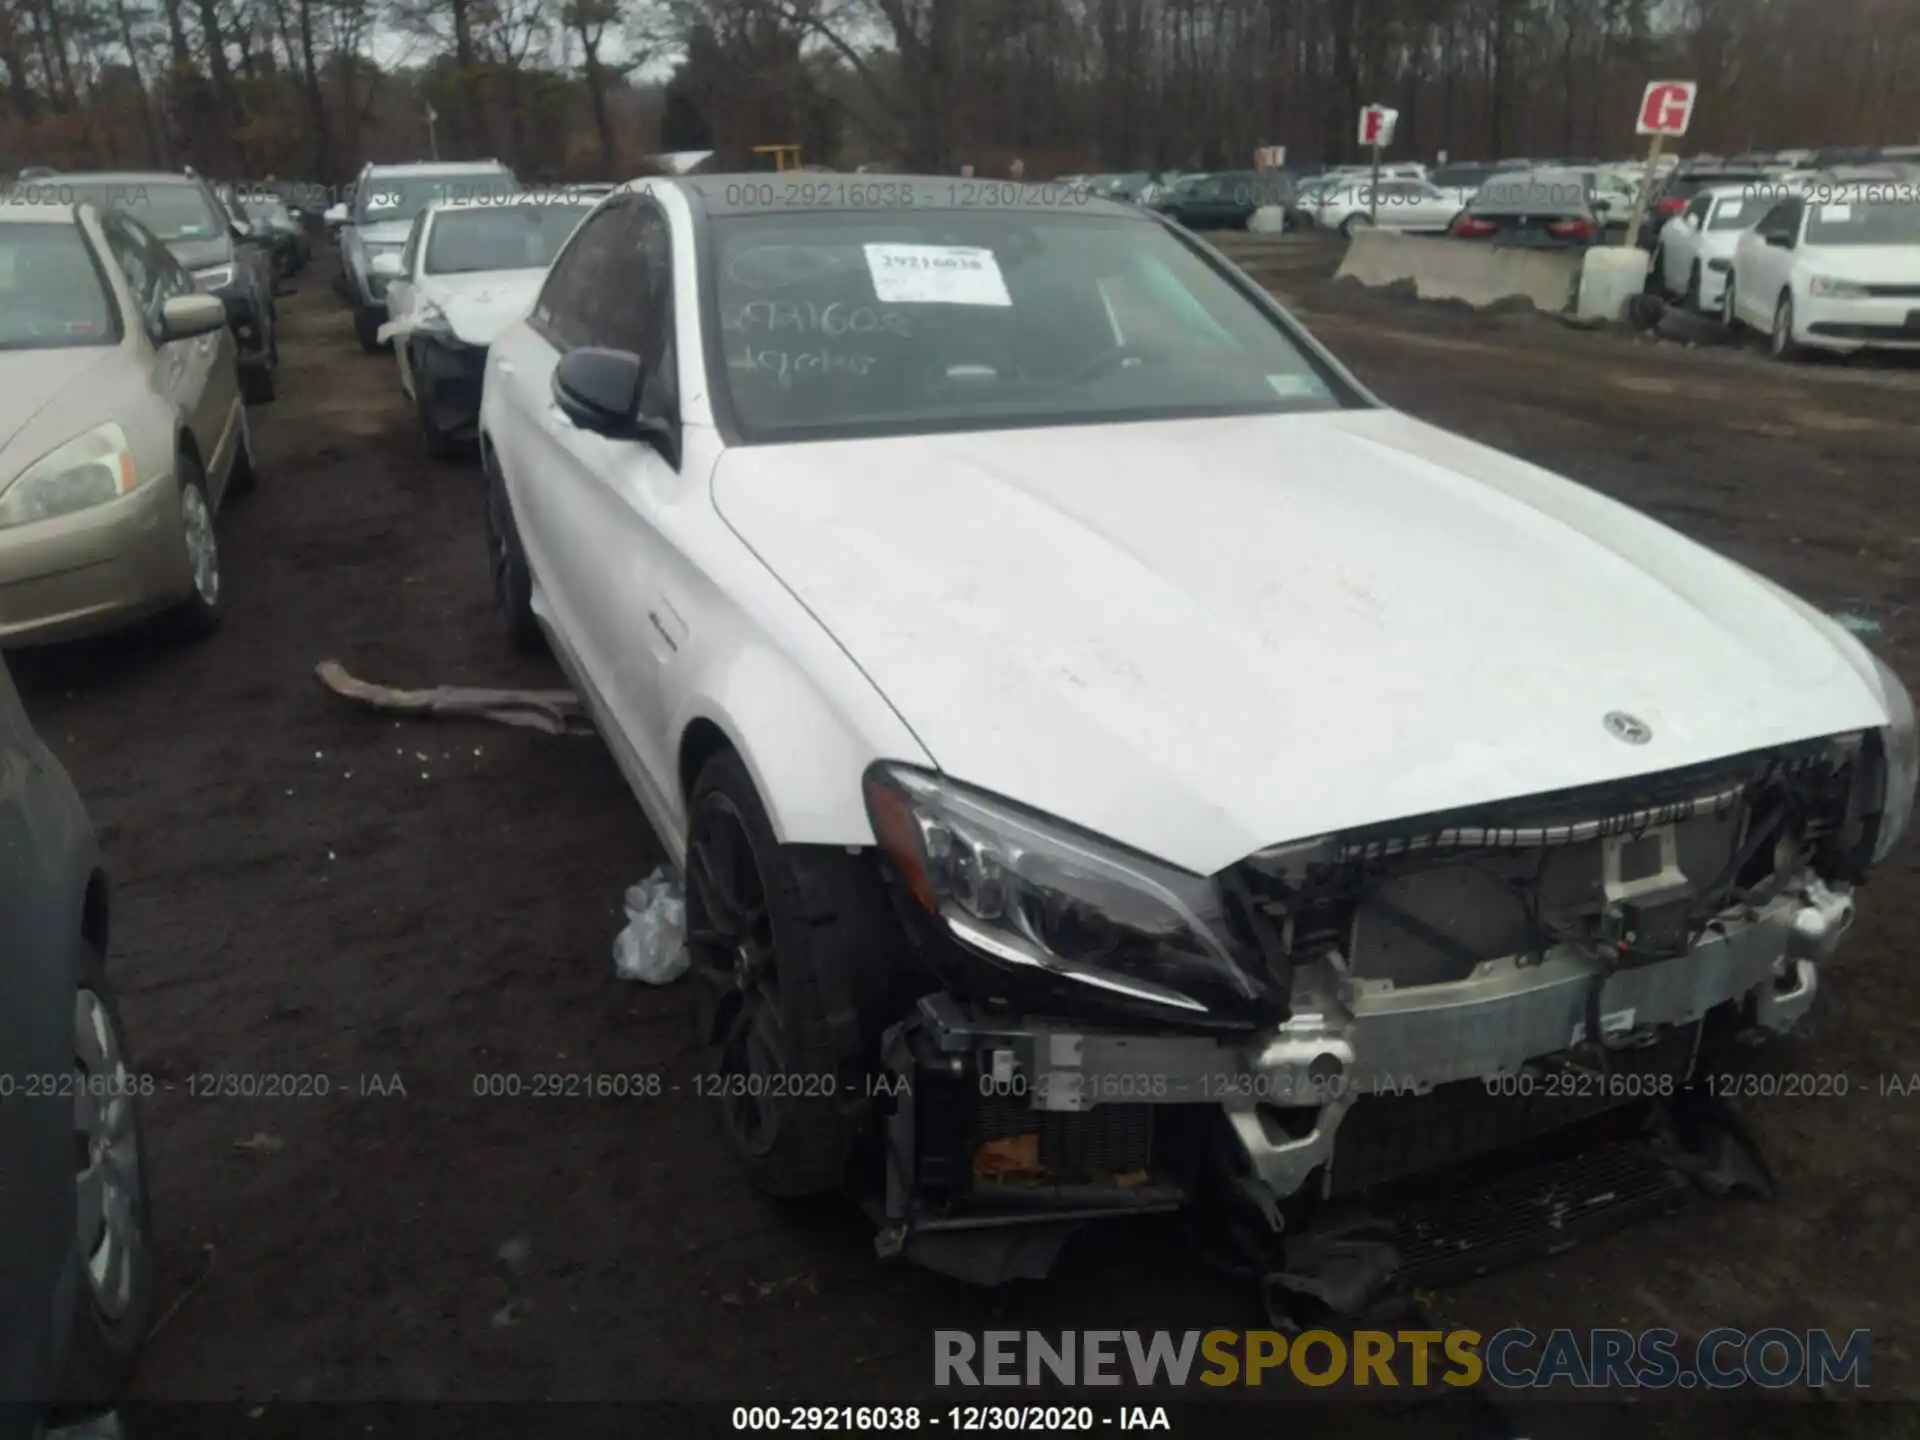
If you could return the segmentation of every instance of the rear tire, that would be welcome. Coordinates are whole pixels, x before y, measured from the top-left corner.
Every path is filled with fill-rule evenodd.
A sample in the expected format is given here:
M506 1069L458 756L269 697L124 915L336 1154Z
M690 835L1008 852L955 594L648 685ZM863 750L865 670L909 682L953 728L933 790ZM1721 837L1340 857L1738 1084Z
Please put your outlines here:
M771 1196L802 1196L841 1189L849 1160L869 1122L867 1081L880 1065L880 1039L900 1008L897 958L905 943L872 857L830 847L780 845L742 758L723 748L702 767L690 800L686 922L704 1076L715 1086L723 1132L753 1185Z
M490 573L497 606L514 649L526 653L537 653L546 643L531 605L531 574L496 461L485 462Z
M243 407L241 417L242 430L228 480L228 493L235 495L249 494L256 490L258 485L257 463L253 451L250 424Z
M196 459L182 454L178 461L183 519L183 540L193 581L188 597L168 612L167 619L175 633L187 640L206 638L219 628L224 616L224 582L221 575L214 511L206 488L204 471Z
M77 1222L73 1240L81 1276L64 1364L55 1389L54 1410L61 1419L106 1409L117 1400L129 1380L152 1313L152 1251L148 1169L137 1096L128 1094L100 1102L126 1105L126 1135L115 1147L123 1155L131 1148L133 1175L124 1195L132 1212L125 1229L125 1286L95 1286L87 1261L106 1252L83 1244ZM87 946L76 996L76 1030L81 1016L89 1015L107 1028L109 1038L103 1053L119 1063L100 1078L134 1079L138 1074L127 1049L121 1017L105 975L104 956ZM98 1074L76 1056L76 1068L89 1075ZM110 1304L101 1293L108 1288L122 1297ZM90 1168L97 1167L99 1159L90 1157Z

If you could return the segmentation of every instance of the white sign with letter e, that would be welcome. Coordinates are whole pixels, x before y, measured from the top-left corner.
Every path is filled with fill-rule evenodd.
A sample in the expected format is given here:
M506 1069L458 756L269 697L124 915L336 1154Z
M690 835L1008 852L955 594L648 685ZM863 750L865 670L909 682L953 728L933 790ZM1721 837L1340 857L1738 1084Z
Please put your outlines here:
M1390 144L1398 112L1385 106L1375 104L1364 107L1360 113L1358 133L1359 144L1365 147L1384 147Z

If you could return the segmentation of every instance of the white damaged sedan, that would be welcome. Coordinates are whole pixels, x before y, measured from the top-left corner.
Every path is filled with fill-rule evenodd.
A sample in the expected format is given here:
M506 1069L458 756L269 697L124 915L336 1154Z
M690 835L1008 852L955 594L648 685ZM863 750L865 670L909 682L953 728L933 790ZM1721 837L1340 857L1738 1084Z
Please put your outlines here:
M1196 1205L1265 1273L1331 1304L1570 1234L1573 1215L1620 1218L1731 1162L1696 1082L1735 1042L1789 1029L1807 1010L1865 879L1908 825L1917 769L1914 711L1898 678L1838 625L1757 575L1591 490L1383 407L1246 277L1202 243L1138 209L1044 189L946 179L724 176L637 181L601 204L559 255L531 312L491 346L480 426L498 598L518 642L550 641L685 880L704 1090L754 1182L778 1194L851 1187L879 1222L881 1249L981 1280L1044 1270L1065 1233L1094 1218Z

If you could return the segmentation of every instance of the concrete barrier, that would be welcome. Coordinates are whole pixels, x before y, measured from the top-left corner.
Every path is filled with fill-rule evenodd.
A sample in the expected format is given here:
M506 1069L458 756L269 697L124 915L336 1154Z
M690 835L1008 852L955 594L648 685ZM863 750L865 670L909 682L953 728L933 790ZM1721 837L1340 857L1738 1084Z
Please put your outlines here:
M1629 299L1645 289L1650 256L1637 246L1604 246L1590 249L1586 252L1580 276L1576 311L1581 317L1617 322L1624 318Z
M1562 313L1573 306L1582 268L1582 253L1572 250L1536 250L1495 246L1471 241L1405 235L1363 228L1354 233L1337 275L1374 287L1411 280L1420 299L1457 299L1479 308L1510 298L1524 298L1543 311Z

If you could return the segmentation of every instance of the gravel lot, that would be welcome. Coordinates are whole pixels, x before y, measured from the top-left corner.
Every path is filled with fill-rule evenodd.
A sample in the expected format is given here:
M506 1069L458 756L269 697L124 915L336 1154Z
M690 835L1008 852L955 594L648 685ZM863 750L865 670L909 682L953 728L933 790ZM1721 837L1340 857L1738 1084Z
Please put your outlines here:
M1181 1328L1260 1323L1248 1293L1194 1269L1170 1226L1091 1235L1050 1283L985 1294L875 1262L866 1225L847 1207L764 1203L735 1176L702 1101L484 1099L475 1077L555 1071L694 1073L685 994L616 982L608 956L622 890L654 865L660 849L598 742L472 724L379 720L333 699L312 676L323 658L386 684L560 684L550 664L513 657L490 609L477 470L418 458L391 359L359 352L344 308L313 272L284 308L282 400L255 412L263 485L223 521L231 619L210 643L186 649L138 636L15 658L36 723L87 796L118 882L113 956L140 1062L166 1086L148 1110L163 1312L137 1383L144 1398L881 1398L926 1384L932 1328ZM1478 314L1335 285L1325 250L1305 245L1263 263L1262 276L1389 402L1577 478L1648 512L1828 607L1865 613L1885 628L1873 641L1920 691L1920 370L1895 366L1769 363L1763 356L1575 332L1534 314ZM1437 1297L1447 1320L1476 1326L1871 1327L1877 1394L1915 1396L1913 1296L1920 1287L1920 1101L1883 1092L1920 1071L1920 1002L1907 970L1920 920L1916 849L1910 842L1873 885L1853 940L1830 971L1821 1027L1773 1061L1784 1072L1846 1075L1845 1098L1766 1100L1750 1107L1784 1187L1776 1202L1712 1204ZM196 1098L192 1077L218 1072L326 1077L327 1098Z

